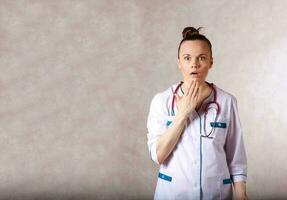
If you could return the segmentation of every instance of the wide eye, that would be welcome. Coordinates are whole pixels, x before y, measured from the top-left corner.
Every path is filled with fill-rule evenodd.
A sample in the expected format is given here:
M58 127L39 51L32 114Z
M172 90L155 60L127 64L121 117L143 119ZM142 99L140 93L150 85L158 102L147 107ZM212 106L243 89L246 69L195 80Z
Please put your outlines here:
M208 58L205 56L200 56L199 59L200 61L204 61Z
M183 58L185 59L183 60L190 61L191 58L188 56L187 56Z

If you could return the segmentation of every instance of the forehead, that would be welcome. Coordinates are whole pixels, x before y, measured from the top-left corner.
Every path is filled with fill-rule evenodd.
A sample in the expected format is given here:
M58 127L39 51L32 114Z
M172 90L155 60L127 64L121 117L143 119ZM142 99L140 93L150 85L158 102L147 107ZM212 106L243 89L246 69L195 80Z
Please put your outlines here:
M187 40L182 43L180 49L180 53L181 55L185 54L196 55L201 54L205 54L210 55L210 50L209 46L206 41L198 40Z

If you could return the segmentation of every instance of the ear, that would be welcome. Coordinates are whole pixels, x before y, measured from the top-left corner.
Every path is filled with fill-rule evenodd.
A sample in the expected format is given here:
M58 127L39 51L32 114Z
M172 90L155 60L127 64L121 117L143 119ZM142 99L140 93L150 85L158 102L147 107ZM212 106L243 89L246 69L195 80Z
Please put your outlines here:
M211 57L211 59L210 64L211 64L209 68L210 70L213 66L213 57Z

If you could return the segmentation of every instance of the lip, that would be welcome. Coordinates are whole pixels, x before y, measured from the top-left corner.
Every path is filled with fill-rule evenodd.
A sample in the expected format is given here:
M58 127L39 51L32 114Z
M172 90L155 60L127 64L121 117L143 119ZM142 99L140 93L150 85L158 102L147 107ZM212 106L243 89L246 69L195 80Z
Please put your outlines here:
M200 74L197 72L193 72L189 74L193 76L198 76Z

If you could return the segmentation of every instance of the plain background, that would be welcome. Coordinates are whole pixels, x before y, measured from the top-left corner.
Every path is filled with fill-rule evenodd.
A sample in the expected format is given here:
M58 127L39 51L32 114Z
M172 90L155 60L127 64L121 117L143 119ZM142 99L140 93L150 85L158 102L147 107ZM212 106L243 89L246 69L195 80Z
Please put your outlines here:
M208 77L208 81L212 82L237 97L248 158L248 192L250 199L257 199L287 197L287 158L286 154L287 136L287 94L287 71L286 67L287 57L287 1L281 0L272 1L266 0L241 1L219 0L174 0L170 1L158 0L151 1L57 0L42 1L34 0L0 0L0 7L0 195L1 199L152 199L156 183L157 167L150 159L148 154L146 121L151 99L156 93L164 90L182 78L176 64L178 45L181 39L181 32L185 26L205 27L203 31L213 44L214 65Z

